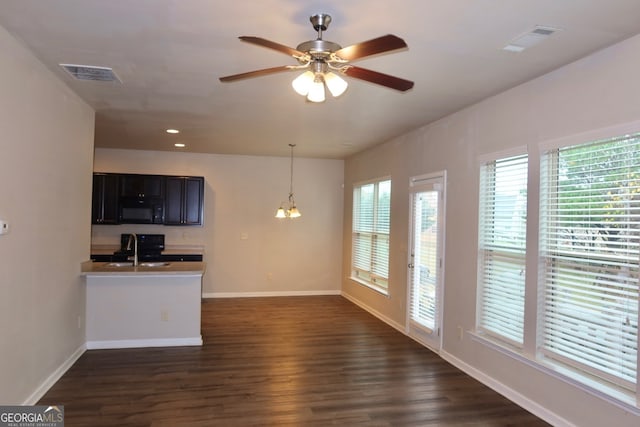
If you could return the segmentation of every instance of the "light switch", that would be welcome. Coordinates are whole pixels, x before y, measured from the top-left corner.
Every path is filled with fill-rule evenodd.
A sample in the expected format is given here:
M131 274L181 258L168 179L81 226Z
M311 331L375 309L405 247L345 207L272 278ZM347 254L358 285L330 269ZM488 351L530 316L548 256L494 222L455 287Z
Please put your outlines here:
M0 234L7 234L9 230L9 224L6 222L2 220L0 220Z

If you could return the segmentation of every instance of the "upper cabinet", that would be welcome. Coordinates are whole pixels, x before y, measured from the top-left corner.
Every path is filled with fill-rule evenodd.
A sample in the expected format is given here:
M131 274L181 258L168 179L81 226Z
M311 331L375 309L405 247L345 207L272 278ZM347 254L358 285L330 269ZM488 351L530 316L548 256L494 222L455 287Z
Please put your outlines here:
M157 175L148 175L126 174L124 175L120 175L120 182L121 196L126 197L149 198L163 198L165 176Z
M118 219L119 183L119 176L111 174L103 174L95 173L93 177L92 217L92 224L118 224Z
M165 225L202 225L203 211L204 178L200 177L166 177L165 208Z
M204 191L204 177L198 177L103 173L93 173L92 224L143 223L173 225L202 225L203 221Z

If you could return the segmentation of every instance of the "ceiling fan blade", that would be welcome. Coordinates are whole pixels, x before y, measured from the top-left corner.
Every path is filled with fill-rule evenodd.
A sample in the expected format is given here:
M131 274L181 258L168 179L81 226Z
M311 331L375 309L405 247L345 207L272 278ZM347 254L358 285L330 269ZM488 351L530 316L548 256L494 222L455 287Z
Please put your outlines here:
M332 54L344 60L350 61L373 55L408 47L404 40L394 35L390 34L349 46L348 46L337 51Z
M363 68L354 66L346 66L342 71L345 75L377 84L401 91L406 91L410 89L414 86L414 82Z
M238 74L221 77L218 79L222 82L229 82L243 79L263 76L284 71L288 71L292 70L292 66L279 66L270 68L252 71Z
M306 54L295 49L272 41L263 38L251 36L240 36L239 39L246 42L254 44L260 46L269 48L286 54L294 57L295 58L304 57Z

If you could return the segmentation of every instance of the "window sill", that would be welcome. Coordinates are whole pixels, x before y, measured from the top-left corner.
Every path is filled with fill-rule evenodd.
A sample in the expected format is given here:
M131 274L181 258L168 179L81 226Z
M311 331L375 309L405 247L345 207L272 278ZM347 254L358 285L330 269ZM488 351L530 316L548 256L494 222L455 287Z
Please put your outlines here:
M387 289L381 287L354 277L350 277L350 281L351 280L356 283L362 285L387 297L389 296L388 291Z
M469 331L469 334L473 340L502 354L525 364L547 375L571 385L576 388L593 396L603 400L635 415L640 415L640 405L636 400L635 395L631 392L614 386L586 375L581 374L557 362L547 359L543 360L535 359L526 355L519 349L508 345L477 331Z

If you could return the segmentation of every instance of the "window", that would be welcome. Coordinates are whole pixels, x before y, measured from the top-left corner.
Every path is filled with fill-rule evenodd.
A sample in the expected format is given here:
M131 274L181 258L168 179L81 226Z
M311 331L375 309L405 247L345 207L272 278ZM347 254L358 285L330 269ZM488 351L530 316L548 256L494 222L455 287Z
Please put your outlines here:
M479 237L476 339L528 363L534 363L546 371L573 384L637 409L640 405L638 335L640 296L640 133L605 139L564 143L560 141L541 149L540 162L528 162L527 156L494 156L481 167L479 202ZM539 205L527 207L527 193L539 193ZM526 236L527 222L537 221L527 227L539 229L538 236ZM527 182L528 168L535 168L530 175L540 175L539 181ZM533 253L526 254L526 246L538 249ZM532 309L525 314L525 306Z
M351 278L386 293L388 284L389 239L390 219L390 203L391 183L390 179L366 184L354 187L353 200L352 260Z
M525 288L527 189L527 173L528 169L527 154L488 162L482 165L480 179L479 238L479 263L478 310L477 329L481 332L487 334L518 347L522 347L523 335Z
M582 374L603 379L620 387L637 392L638 344L638 311L640 244L640 134L552 150L543 155L541 165L540 260L540 296L541 336L538 346L544 356Z

